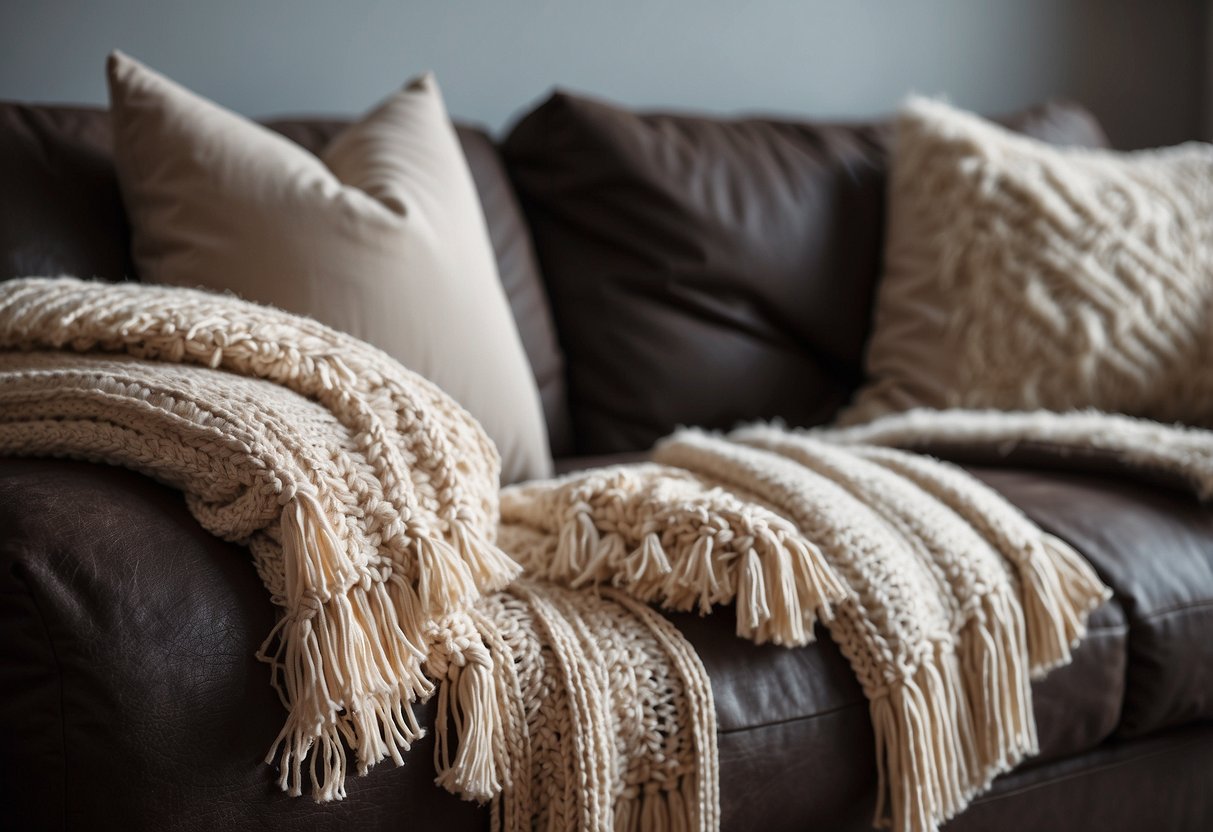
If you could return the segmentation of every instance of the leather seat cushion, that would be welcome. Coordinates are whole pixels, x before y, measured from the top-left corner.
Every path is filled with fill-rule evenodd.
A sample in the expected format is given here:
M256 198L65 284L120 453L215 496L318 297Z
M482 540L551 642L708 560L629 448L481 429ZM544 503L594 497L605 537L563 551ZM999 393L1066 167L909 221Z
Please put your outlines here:
M791 650L771 645L756 646L735 637L732 611L723 610L705 618L689 615L670 616L698 652L711 678L717 712L724 828L802 829L807 817L823 828L862 828L858 823L871 817L875 781L874 742L867 701L835 642L819 626L817 643ZM1095 612L1090 636L1075 653L1074 662L1033 685L1041 752L1028 766L1081 753L1098 745L1116 730L1123 688L1127 633L1123 613L1113 602ZM791 782L813 784L812 788L788 789Z
M206 534L188 512L179 493L125 470L76 462L0 460L0 734L0 797L6 829L216 830L242 828L291 829L386 829L383 818L394 818L393 829L414 827L401 819L425 819L414 828L479 829L486 826L478 809L433 785L433 740L418 742L401 770L385 764L364 778L349 777L345 802L322 804L288 797L274 784L274 770L261 762L283 723L283 707L269 683L269 668L253 656L275 619L247 551ZM418 717L432 724L432 710L426 707Z
M871 814L875 772L872 751L874 743L866 699L838 648L820 626L816 643L796 650L750 644L734 636L735 621L729 608L705 617L677 614L669 616L697 650L712 681L718 720L725 828L798 829L808 817L830 828L861 828ZM1130 638L1128 620L1117 598L1093 612L1087 639L1076 649L1073 662L1033 684L1041 753L1024 765L1029 768L1085 752L1116 733L1124 701ZM1030 488L1030 483L1052 483L1057 474L977 468L975 472L1034 517L1059 491ZM558 472L636 461L644 455L619 454L557 461ZM1163 524L1172 510L1183 513L1188 507L1181 495L1164 491L1156 520ZM787 789L788 781L814 783L814 788ZM1090 504L1099 504L1099 494L1090 494ZM1213 546L1213 527L1206 540Z
M1118 733L1131 738L1200 719L1213 719L1213 511L1180 492L1160 486L1136 484L1117 477L988 469L981 472L983 478L1021 508L1038 524L1069 542L1092 563L1125 611L1129 628L1123 711Z
M0 459L0 642L6 645L0 668L0 689L7 692L0 760L5 802L17 816L134 817L155 828L218 828L230 812L271 825L304 820L318 828L363 822L373 829L381 812L424 813L454 829L481 827L483 815L433 786L429 741L418 744L402 771L388 767L349 781L350 799L336 806L289 800L276 791L271 769L259 761L281 725L282 710L254 653L274 617L246 551L212 538L190 517L179 494L125 470L66 461ZM802 828L807 818L841 829L866 820L874 788L873 741L866 701L840 652L823 631L814 645L792 650L738 640L730 610L707 617L671 615L705 662L717 701L725 828ZM1115 730L1122 705L1128 646L1125 616L1118 602L1095 613L1091 635L1076 652L1074 663L1037 684L1036 708L1043 754L1032 765L1077 754L1100 744ZM1035 512L1037 499L1057 500L1060 492L1028 486L1038 475L1019 472L982 473ZM1165 522L1169 505L1158 497L1158 522ZM789 783L812 783L814 788L789 788Z
M1209 788L1213 759L1213 723L1206 722L1155 734L1134 741L1111 741L1083 756L1019 770L997 779L988 793L977 798L964 813L943 827L943 832L1023 832L1027 830L1098 830L1102 832L1141 832L1146 829L1173 832L1205 832L1213 827L1213 789Z
M1129 738L1213 717L1213 511L1176 487L1177 481L1154 478L1139 482L1126 475L1126 467L1097 459L1082 462L1102 469L1097 474L1065 472L1056 453L1017 453L1011 459L1026 468L989 466L990 454L984 454L984 464L968 464L969 470L1008 498L1040 526L1066 540L1089 561L1114 592L1114 600L1092 615L1090 636L1076 654L1074 664L1050 675L1038 685L1037 711L1044 757L1073 753L1113 733ZM643 456L622 454L558 461L557 469L563 471L634 461ZM962 446L955 456L979 457ZM739 712L752 711L756 703L748 700ZM790 710L774 715L775 721L789 716ZM803 705L784 704L795 711ZM727 626L717 634L724 639Z

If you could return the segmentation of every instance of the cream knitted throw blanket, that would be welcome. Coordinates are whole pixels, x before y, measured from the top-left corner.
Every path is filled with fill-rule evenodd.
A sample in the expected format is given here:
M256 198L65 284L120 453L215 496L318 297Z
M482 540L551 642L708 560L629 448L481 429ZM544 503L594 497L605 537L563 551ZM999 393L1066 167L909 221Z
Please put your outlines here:
M330 799L342 797L348 747L360 772L387 756L396 761L421 732L409 704L438 692L437 782L473 800L493 799L494 824L505 829L713 829L719 822L712 694L701 664L679 633L647 604L706 613L718 604L736 604L739 636L791 646L808 643L819 620L842 647L870 699L880 777L878 819L900 830L932 830L1036 746L1029 679L1069 659L1091 609L1108 593L1084 560L954 466L877 445L918 443L965 425L946 414L816 435L755 426L721 437L686 431L660 445L652 463L607 468L496 492L497 455L477 424L441 392L369 346L309 321L231 298L180 289L29 279L0 286L0 454L65 455L134 467L181 489L199 522L221 537L246 543L281 618L262 650L287 710L287 722L268 759L279 763L282 788ZM1138 461L1210 484L1209 442L1177 432L1161 445L1188 450ZM991 415L969 414L993 440L1045 432L1040 423L1000 423ZM1122 452L1156 429L1125 419ZM1094 444L1090 425L1067 436L1075 445ZM1044 425L1062 437L1061 417Z
M281 787L296 795L307 787L319 801L343 797L348 748L360 774L385 757L397 762L422 731L409 704L437 693L436 764L439 784L472 800L498 798L493 815L508 828L607 829L711 829L717 825L714 709L704 669L685 641L665 619L621 593L570 592L517 579L521 568L494 545L498 516L498 457L480 426L444 393L369 345L302 318L228 297L179 288L90 283L62 277L0 283L0 455L66 456L132 467L181 490L193 515L215 536L246 544L281 619L260 650L287 711L286 722L266 760L279 765Z
M606 584L667 608L708 613L715 605L735 603L739 637L798 646L813 640L813 624L822 620L854 669L870 702L879 772L877 821L899 830L932 830L959 811L995 777L1038 749L1029 680L1070 659L1071 649L1085 633L1087 615L1109 592L1069 545L1040 530L992 491L951 465L893 449L828 443L810 434L755 426L720 437L687 430L659 444L651 464L597 469L552 482L518 486L503 492L501 542L533 575L569 585Z

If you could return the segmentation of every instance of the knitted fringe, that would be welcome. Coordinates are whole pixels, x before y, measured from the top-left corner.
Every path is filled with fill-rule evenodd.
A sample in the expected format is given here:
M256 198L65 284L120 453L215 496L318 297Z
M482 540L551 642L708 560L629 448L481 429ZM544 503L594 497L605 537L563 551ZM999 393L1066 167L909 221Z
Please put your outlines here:
M500 793L505 765L505 710L508 700L508 691L503 689L499 663L491 654L483 639L494 637L491 628L485 626L482 619L461 615L448 620L442 628L442 648L434 653L427 665L432 675L440 679L437 719L435 729L435 754L436 784L468 800L484 803ZM451 738L452 728L455 734L454 743Z
M70 456L131 467L185 491L187 506L205 529L222 538L249 544L260 576L282 616L259 650L289 715L266 760L279 762L281 788L299 795L307 780L317 801L343 798L348 745L360 774L387 756L397 762L421 732L410 706L435 690L422 667L441 667L440 679L454 675L461 741L450 778L482 797L495 789L491 754L482 746L499 731L494 703L477 695L486 674L483 640L467 617L476 599L513 581L520 569L492 544L497 512L499 456L485 432L466 411L432 384L369 345L308 319L227 296L167 287L31 278L6 282L0 290L0 387L6 396L0 443L10 453Z
M655 783L651 788L639 790L633 795L626 795L617 799L614 805L614 832L693 832L701 827L695 823L700 810L697 803L699 799L697 777L688 775L681 778L673 788L658 788ZM716 825L705 827L711 829L718 828L718 820Z
M502 492L504 521L531 524L530 542L522 543L516 530L504 525L502 534L515 534L511 552L523 562L529 575L576 588L591 585L609 585L623 589L633 598L671 610L709 614L714 606L737 603L736 634L752 641L794 646L812 642L817 618L831 615L831 605L840 602L847 593L817 547L801 535L792 523L765 509L718 488L705 489L698 483L676 482L691 491L663 492L674 469L663 466L612 467L581 476L572 493L544 483L537 495L526 487ZM578 499L585 492L595 492L596 500Z
M1071 659L1071 649L1085 634L1087 616L1109 593L1089 566L1067 544L1043 532L994 492L953 466L889 449L825 444L815 437L750 427L722 438L688 430L664 442L655 451L660 464L601 470L503 493L501 539L529 570L563 585L612 584L636 600L707 613L714 604L735 603L739 636L801 645L818 614L850 661L871 702L881 776L876 822L903 832L930 832L960 811L996 777L1038 750L1030 680ZM662 809L628 803L619 822L636 823L642 809L661 825Z
M482 800L492 790L491 825L496 832L525 832L538 827L623 832L707 832L720 827L715 715L709 680L693 649L667 619L620 591L606 588L594 593L577 592L525 579L480 603L469 618L487 649L461 665L429 666L432 675L445 674L439 686L436 755L440 785L467 799ZM464 744L472 745L484 778L471 784L461 774ZM480 734L464 732L469 704L481 714L492 714L492 726ZM443 636L458 641L471 633L451 630ZM486 674L467 675L475 666L485 667Z
M346 756L340 740L345 737L355 754L360 773L387 755L400 764L401 756L422 733L407 703L433 689L421 672L422 642L420 633L403 630L395 611L399 608L382 581L363 581L357 565L348 558L314 496L298 492L282 511L281 532L287 610L262 646L258 656L274 668L273 680L288 711L287 721L265 758L267 763L279 762L281 788L298 796L303 786L302 763L317 742L320 754L312 753L309 773L313 796L319 801L343 799Z
M1089 564L1068 544L1052 535L1042 532L1040 550L1021 574L1023 581L1023 609L1027 627L1027 640L1033 678L1040 678L1052 670L1070 663L1073 649L1086 637L1089 614L1112 595L1111 590L1102 583Z
M1088 614L1112 595L1090 565L1064 541L1040 529L986 486L948 463L891 449L855 447L850 450L865 459L874 461L914 482L978 529L1014 568L1021 584L1021 596L1032 675L1037 678L1071 660L1071 650L1086 636Z
M998 776L1038 750L1022 621L1010 595L987 596L980 614L968 624L956 643L942 642L909 674L880 690L868 691L876 745L878 785L874 825L904 832L932 832L963 809Z
M423 734L410 705L435 691L422 666L440 681L440 712L453 714L458 751L451 760L445 722L437 732L436 757L439 783L476 800L489 800L499 789L493 744L502 742L498 699L492 695L492 662L478 632L463 610L478 593L472 565L498 562L496 576L481 566L481 576L497 584L521 569L502 555L486 559L483 539L466 533L458 536L461 552L440 539L418 538L417 590L399 574L375 572L348 557L315 497L299 491L282 511L281 533L287 609L300 612L284 614L257 654L274 668L273 680L288 711L287 721L265 758L267 763L279 762L279 787L297 797L303 789L303 760L311 755L307 772L314 798L320 802L345 798L346 746L353 752L360 776L385 757L402 766L403 755ZM425 623L446 612L439 624Z

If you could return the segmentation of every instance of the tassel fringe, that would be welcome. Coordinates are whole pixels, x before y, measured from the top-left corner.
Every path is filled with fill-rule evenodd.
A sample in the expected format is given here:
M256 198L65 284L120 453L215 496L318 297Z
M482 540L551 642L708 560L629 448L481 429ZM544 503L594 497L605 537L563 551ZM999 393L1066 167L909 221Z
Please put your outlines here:
M432 674L440 677L437 723L435 729L435 754L436 784L468 800L484 803L500 793L505 739L501 699L492 656L477 635L474 640L447 637L446 642L429 664Z
M1069 663L1072 657L1072 650L1087 635L1087 620L1092 611L1111 596L1111 590L1102 583L1090 565L1085 561L1065 542L1050 534L1041 533L1039 546L1023 575L1023 606L1027 629L1027 639L1033 678L1040 678L1051 670Z
M695 777L686 774L671 788L660 788L655 783L644 789L630 788L616 800L614 807L614 832L694 832L698 827L693 824L697 813L689 808L695 806L698 799Z
M875 733L878 771L878 798L874 824L903 832L931 832L961 811L997 777L1039 750L1031 703L1030 677L1022 616L1009 595L992 593L958 639L958 646L943 641L908 675L885 688L868 694Z
M737 602L737 635L761 643L769 642L790 646L807 644L814 639L813 628L819 617L830 617L832 606L845 598L845 590L819 550L782 519L770 514L769 519L727 509L682 517L674 507L666 520L652 520L636 534L585 502L568 511L559 525L553 556L528 560L527 568L532 575L573 587L610 584L642 601L655 603L666 609L709 614L714 606Z
M410 703L431 696L435 687L423 671L422 661L440 681L441 711L452 713L459 749L451 760L445 722L440 729L436 752L441 759L438 781L477 800L486 800L500 790L496 764L501 737L499 699L493 687L492 660L478 633L462 613L447 614L445 629L425 625L436 614L470 604L481 581L490 586L508 581L520 568L492 546L464 530L454 532L455 548L441 539L417 537L418 588L397 572L374 572L348 555L315 497L298 491L284 509L280 526L285 577L284 614L257 654L274 668L274 682L290 715L265 760L279 765L281 789L299 796L307 780L316 801L340 800L345 796L346 746L353 751L359 775L384 758L403 765L403 755L423 734Z
M398 763L421 733L409 703L439 691L435 762L437 784L467 799L483 803L501 795L516 765L508 740L525 720L511 709L512 680L467 609L483 589L508 583L521 567L464 524L451 523L449 540L415 534L416 582L390 571L378 576L344 549L315 497L298 492L283 511L281 530L287 608L300 612L284 617L263 647L291 715L266 759L279 761L281 788L298 795L308 782L317 800L342 799L349 747L361 774L384 757ZM1084 636L1088 613L1109 593L1088 565L1058 538L1012 526L986 526L985 532L1014 565L1021 580L983 595L956 638L938 643L913 671L869 695L876 736L880 787L876 821L902 832L929 832L963 809L991 780L1037 750L1029 680L1070 659L1072 647ZM707 510L671 501L638 525L602 506L580 500L564 513L549 557L532 570L568 586L612 585L636 600L706 614L719 604L736 604L738 635L759 643L798 645L810 642L817 619L833 620L848 591L818 548L780 516L721 504L720 494L709 492ZM615 829L679 832L692 816L684 782L673 789L653 787L615 797ZM950 502L954 509L971 516L984 507Z

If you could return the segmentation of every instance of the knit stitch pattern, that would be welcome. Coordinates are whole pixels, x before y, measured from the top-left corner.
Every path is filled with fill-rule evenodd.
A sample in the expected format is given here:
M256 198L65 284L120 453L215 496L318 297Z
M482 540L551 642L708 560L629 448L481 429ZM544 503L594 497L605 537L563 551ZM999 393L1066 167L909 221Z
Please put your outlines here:
M492 444L475 421L440 390L369 345L303 318L220 294L130 284L110 285L64 278L11 280L0 290L0 454L70 456L124 465L179 487L195 517L212 534L248 545L273 602L284 612L261 650L289 714L269 757L280 765L282 788L297 795L308 781L320 801L343 797L347 745L361 773L388 756L397 762L421 732L408 704L434 691L424 665L438 654L445 665L485 652L467 613L480 594L506 585L520 569L494 545L498 460Z
M497 491L497 452L475 421L442 392L370 346L311 321L232 298L183 289L22 279L0 286L0 454L66 456L132 467L180 489L199 523L217 536L247 545L280 617L261 650L288 712L285 725L266 761L278 763L281 788L325 800L342 798L349 750L360 773L386 757L397 763L421 732L410 703L438 694L435 759L438 784L469 799L489 802L498 829L712 830L720 823L712 691L702 665L678 630L648 605L707 614L721 604L735 604L738 636L792 647L811 642L820 623L841 647L870 701L880 781L877 821L902 832L929 832L957 813L995 777L1037 750L1030 680L1070 660L1091 611L1109 592L1082 558L960 468L891 447L958 437L1005 444L1017 437L1111 451L1135 467L1167 469L1208 498L1213 474L1208 434L1104 415L910 413L847 430L793 431L758 425L721 436L686 430L660 444L649 463L604 468Z
M913 407L1064 411L1089 408L1184 424L1213 425L1213 198L1213 145L1192 142L1174 147L1130 152L1054 146L1017 134L936 100L911 97L899 115L890 176L884 274L880 281L866 363L870 380L841 419L852 424Z
M1003 499L960 469L932 459L886 448L826 442L810 434L757 425L722 436L684 430L657 446L653 463L591 470L553 481L524 484L503 491L500 541L532 575L572 586L601 585L671 609L710 612L717 604L736 604L738 636L792 646L809 643L819 620L840 646L868 697L876 736L879 783L876 822L903 832L927 832L959 812L998 775L1038 750L1030 680L1070 661L1072 649L1085 634L1088 615L1110 592L1071 547L1037 528Z
M0 455L64 456L132 467L181 490L193 515L214 535L247 545L280 618L261 649L288 716L266 760L278 764L282 789L298 795L307 785L319 801L343 798L348 749L360 774L385 757L397 763L422 732L410 703L438 694L435 763L438 784L468 799L492 803L494 825L514 832L541 826L589 830L711 830L719 826L714 706L705 670L683 637L661 616L622 593L579 592L517 579L521 568L494 544L498 511L498 454L478 424L443 392L370 346L304 318L225 296L178 288L90 283L66 278L13 280L0 286Z

